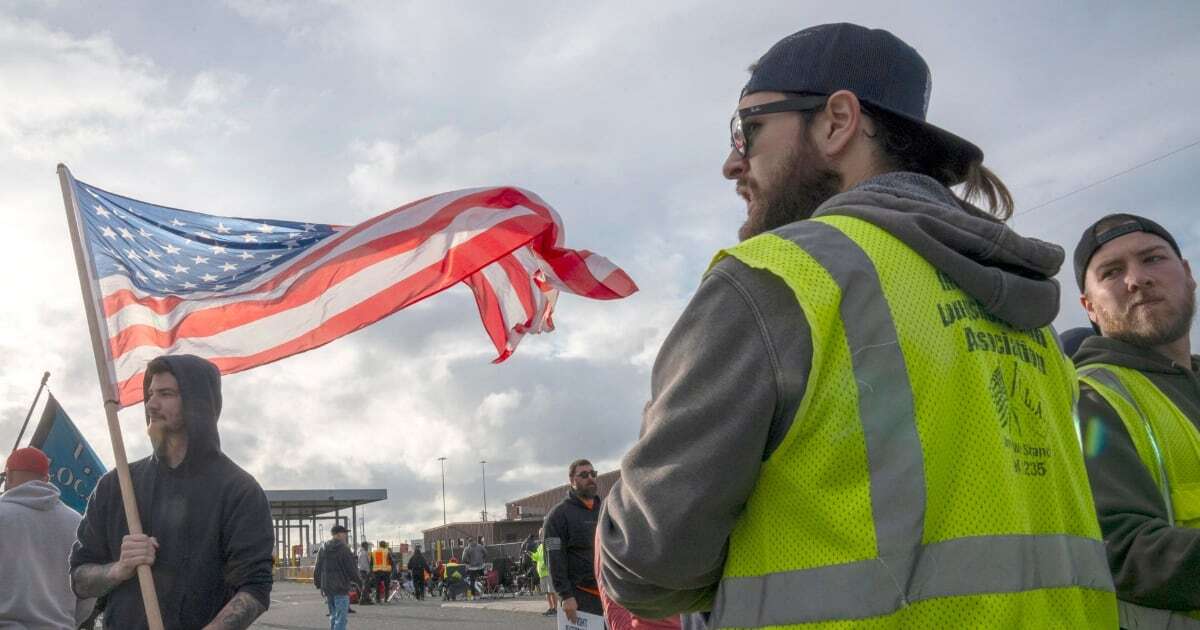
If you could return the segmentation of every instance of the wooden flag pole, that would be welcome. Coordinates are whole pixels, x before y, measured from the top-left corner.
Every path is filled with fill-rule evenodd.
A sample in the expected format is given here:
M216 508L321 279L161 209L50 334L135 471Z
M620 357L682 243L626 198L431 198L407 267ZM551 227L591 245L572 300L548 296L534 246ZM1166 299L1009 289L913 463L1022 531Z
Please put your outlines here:
M143 534L142 528L117 413L119 406L114 377L107 357L105 336L101 335L101 321L100 303L97 298L96 275L90 271L90 259L85 252L86 242L80 231L77 201L70 183L71 177L66 166L60 163L57 168L70 230L81 290L91 337L93 352L98 372L110 438L112 445L124 510L130 534ZM163 630L163 624L150 566L142 565L136 569L148 624L150 630Z

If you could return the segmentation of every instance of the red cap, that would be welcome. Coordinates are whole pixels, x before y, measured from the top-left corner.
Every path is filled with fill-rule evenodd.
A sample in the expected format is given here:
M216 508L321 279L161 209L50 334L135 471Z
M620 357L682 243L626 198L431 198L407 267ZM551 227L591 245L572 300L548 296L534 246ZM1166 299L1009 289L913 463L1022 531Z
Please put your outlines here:
M8 458L5 467L7 471L24 471L36 473L44 476L48 475L50 462L46 455L39 449L32 447L25 447L14 451Z

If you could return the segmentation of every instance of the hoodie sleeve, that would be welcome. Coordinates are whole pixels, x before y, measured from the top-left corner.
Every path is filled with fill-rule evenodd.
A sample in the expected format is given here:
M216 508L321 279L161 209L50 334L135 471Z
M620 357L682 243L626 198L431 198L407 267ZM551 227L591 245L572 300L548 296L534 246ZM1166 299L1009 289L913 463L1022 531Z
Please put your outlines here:
M346 579L346 583L352 585L357 585L361 589L363 585L361 583L361 577L357 569L357 563L355 555L347 548L343 553L339 554L340 568Z
M554 591L563 599L574 597L574 587L568 578L566 549L567 539L569 531L564 513L560 504L547 515L543 525L547 564L552 580Z
M115 491L115 471L110 471L101 478L88 501L84 516L80 522L77 531L77 538L70 553L69 566L71 571L85 564L106 564L117 560L110 554L108 524L110 520L109 509L109 498Z
M652 397L644 412L641 437L621 461L621 477L608 495L597 527L606 593L636 616L659 619L685 612L708 610L723 571L729 537L757 482L761 465L788 432L806 386L812 351L810 330L792 291L777 277L751 269L729 257L715 265L663 344L652 373Z
M1086 454L1087 470L1118 595L1121 599L1145 606L1174 610L1200 610L1200 552L1200 530L1170 526L1159 488L1141 460L1120 416L1101 396L1085 384L1081 386L1081 396L1078 411L1086 435L1100 434L1099 447Z
M265 608L269 608L273 578L271 557L274 541L269 503L264 492L254 479L246 475L242 484L238 487L226 506L222 532L226 579L231 589L237 592L247 592L256 598Z

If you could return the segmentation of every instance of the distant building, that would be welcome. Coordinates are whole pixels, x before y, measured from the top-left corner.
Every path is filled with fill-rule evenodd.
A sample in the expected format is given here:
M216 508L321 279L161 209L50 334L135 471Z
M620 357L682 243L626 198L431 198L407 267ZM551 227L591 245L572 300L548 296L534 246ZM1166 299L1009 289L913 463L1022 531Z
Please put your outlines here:
M479 521L463 522L455 522L445 525L423 530L423 551L428 557L438 558L437 550L439 542L443 551L439 558L444 561L455 555L460 554L461 548L459 541L465 542L483 536L488 547L506 543L519 544L531 533L536 537L542 521L538 519L534 520L516 521L508 520L483 522Z
M569 488L569 484L564 484L554 488L546 490L506 503L506 519L511 520L522 520L535 519L539 521L543 520L546 514L565 497ZM614 470L597 476L598 494L602 497L607 496L614 484L620 477L620 470Z
M480 521L456 522L423 530L423 550L430 558L436 558L439 543L442 550L441 559L445 560L460 552L459 540L473 539L483 535L488 546L521 543L530 533L536 538L546 514L566 496L569 485L565 484L505 503L506 516L505 520L484 522ZM607 496L619 476L619 471L611 471L597 477L599 496ZM514 554L505 552L509 557Z

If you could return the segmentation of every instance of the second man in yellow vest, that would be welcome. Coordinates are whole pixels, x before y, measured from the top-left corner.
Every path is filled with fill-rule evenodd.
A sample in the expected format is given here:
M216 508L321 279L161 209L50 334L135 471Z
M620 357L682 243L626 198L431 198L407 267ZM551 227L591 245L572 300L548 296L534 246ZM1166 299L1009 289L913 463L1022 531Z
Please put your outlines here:
M1200 628L1200 533L1200 364L1191 353L1190 335L1196 284L1173 236L1159 224L1134 214L1116 214L1105 217L1086 229L1075 251L1075 269L1083 306L1100 335L1085 339L1075 356L1082 380L1079 410L1090 479L1120 602L1121 627L1154 630Z

